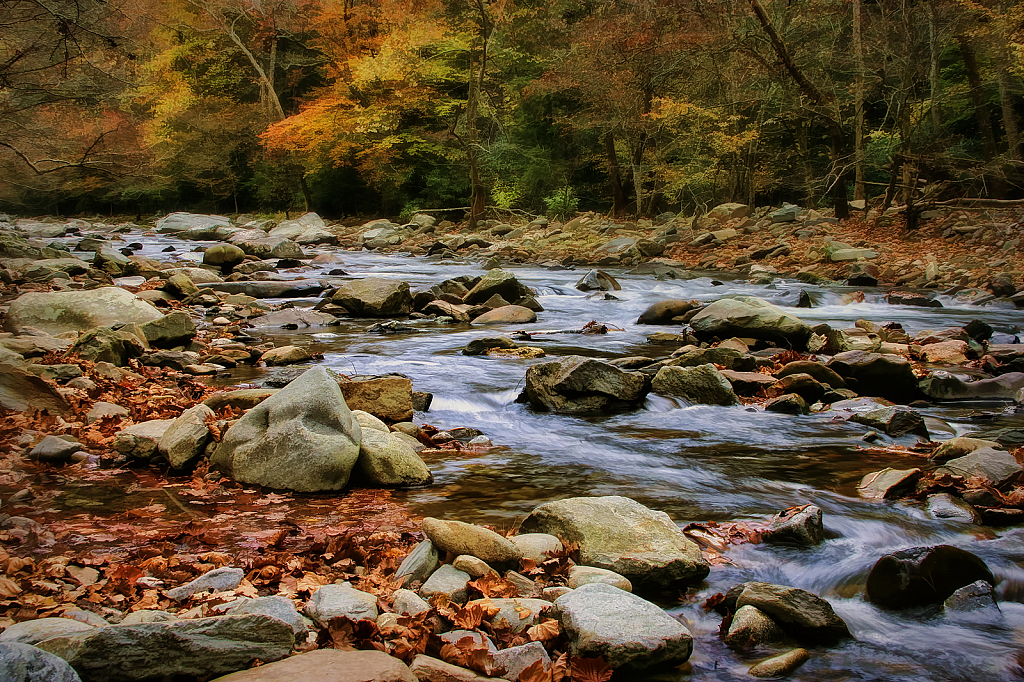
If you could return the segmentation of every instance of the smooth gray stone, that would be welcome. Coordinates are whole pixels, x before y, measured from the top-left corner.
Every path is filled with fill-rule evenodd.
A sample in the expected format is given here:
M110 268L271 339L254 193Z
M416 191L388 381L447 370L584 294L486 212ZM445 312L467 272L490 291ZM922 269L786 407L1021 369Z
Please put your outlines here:
M66 661L59 657L28 644L12 642L0 643L0 679L4 682L81 682L79 675Z
M326 625L332 618L344 616L354 620L376 620L378 615L377 596L353 588L349 583L338 584L326 585L318 589L306 603L304 610L307 615L322 626Z
M244 571L239 568L222 567L211 571L181 586L166 591L165 593L168 597L177 601L183 601L199 592L214 592L231 590L239 586L244 576Z

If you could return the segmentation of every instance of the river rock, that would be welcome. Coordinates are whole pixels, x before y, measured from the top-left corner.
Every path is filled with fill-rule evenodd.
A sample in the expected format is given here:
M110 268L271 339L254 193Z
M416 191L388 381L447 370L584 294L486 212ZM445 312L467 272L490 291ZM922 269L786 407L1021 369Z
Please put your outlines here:
M433 607L414 592L407 589L399 589L394 592L393 597L393 607L396 613L404 615L416 615L428 611Z
M8 626L0 635L0 643L7 644L16 643L33 645L53 637L70 635L96 630L95 626L71 619L51 617L52 618L41 618L18 622Z
M351 413L337 384L324 368L319 366L310 369L269 398L253 408L229 429L211 457L211 465L242 482L305 492L313 492L342 489L348 481L352 469L358 459L361 430Z
M912 490L921 476L921 471L918 467L906 470L899 470L887 468L880 471L865 475L857 487L860 496L869 499L894 499L902 496Z
M575 289L582 291L607 291L620 290L621 287L614 277L603 271L596 269L592 269L576 282Z
M147 342L153 347L170 348L185 344L196 335L196 327L190 316L182 311L173 311L156 320L143 324L141 328Z
M490 598L479 601L499 609L497 613L489 619L494 626L499 627L504 623L515 633L519 633L540 622L542 618L553 606L551 602L543 599L519 598ZM476 601L467 602L467 607L472 606Z
M395 580L401 578L404 588L415 582L424 582L440 565L438 552L431 541L425 540L418 544L403 561L395 573Z
M352 410L353 417L357 420L363 432L368 429L386 433L391 431L384 422L376 417L362 410Z
M326 229L326 225L322 218L315 212L308 212L294 219L282 221L275 227L270 230L268 234L273 237L281 237L294 240L308 230L315 229Z
M469 342L461 352L465 355L482 355L492 348L507 349L513 349L518 346L509 338L504 336L493 336L475 339Z
M84 331L99 327L108 327L118 324L134 323L143 324L162 318L163 314L154 306L138 298L133 294L118 287L103 287L91 290L44 293L27 293L20 296L11 303L4 321L4 330L15 332L24 327L32 327L54 336L70 331Z
M798 318L761 299L750 296L737 296L719 299L696 314L689 322L695 333L701 339L738 337L762 339L786 345L795 349L803 349L811 333L810 327Z
M608 585L590 584L576 589L558 598L555 602L560 614L561 624L569 640L570 655L584 657L602 657L613 669L628 666L632 669L643 669L666 664L679 665L688 659L692 650L692 637L684 625L657 606L635 595Z
M868 576L866 586L866 596L869 601L881 607L896 609L940 604L958 589L979 580L994 584L995 578L983 560L968 551L947 545L920 547L903 550L882 557L873 566Z
M230 615L260 614L276 618L289 624L298 638L304 635L308 630L306 622L297 610L291 599L280 595L252 598L241 598L225 605L224 613Z
M375 621L378 615L377 599L375 595L356 589L346 582L342 584L333 584L320 587L307 602L304 608L304 613L324 628L332 618L344 616L356 621L366 619Z
M666 513L650 509L629 498L618 496L569 498L540 505L522 522L521 530L525 532L539 532L557 536L564 542L579 543L580 560L583 565L605 568L625 576L635 585L668 585L680 581L697 582L709 574L709 567L696 544L687 538Z
M763 612L754 606L746 605L736 610L724 641L728 646L743 649L763 644L767 644L779 641L785 638L785 634L775 622Z
M749 582L743 584L736 601L737 610L749 605L755 607L767 615L787 633L801 641L829 644L851 636L846 623L834 611L831 605L820 597L802 589L761 582Z
M171 268L163 271L164 276L184 275L192 282L197 285L204 284L223 283L224 279L215 272L209 269L198 267L182 267L180 268Z
M452 560L451 565L455 568L468 574L474 579L476 579L488 574L499 575L496 571L489 566L486 562L472 555L459 555Z
M577 413L603 410L618 402L635 403L642 399L648 391L647 379L641 373L624 371L608 363L579 356L568 356L556 361L532 365L527 371L524 395L535 408L561 413Z
M160 441L173 423L173 419L152 420L132 425L123 429L115 436L111 446L113 450L128 458L135 459L148 460L157 454Z
M49 463L66 463L70 461L72 455L84 447L79 443L51 435L47 435L29 452L28 457L32 460Z
M433 476L429 469L413 448L396 435L372 429L363 428L357 465L364 480L372 485L388 487L405 487L425 485L433 483Z
M501 678L514 682L520 679L521 673L539 660L546 672L551 667L551 660L542 642L529 642L529 643L504 649L492 655L495 663L506 671Z
M598 583L611 585L627 592L632 592L632 584L627 578L611 570L587 566L574 566L570 568L566 584L568 588L574 589L587 584Z
M199 294L199 289L190 277L182 273L168 273L169 275L162 286L164 291L176 297L183 298Z
M760 395L762 389L766 389L776 383L776 379L774 377L756 372L741 372L725 369L719 371L730 383L735 393L739 396L753 396Z
M943 442L931 453L930 460L937 462L944 462L948 460L964 456L982 448L999 448L999 443L995 441L964 436L957 436Z
M249 323L254 327L283 327L293 325L299 328L304 328L329 325L337 319L331 315L303 308L287 308L289 309L278 310L259 317L250 319Z
M252 389L242 389L215 393L202 402L213 411L218 412L226 407L244 411L254 407L276 393L278 389L256 388Z
M734 392L730 383L713 365L709 363L695 367L682 367L672 366L662 367L652 381L652 390L659 395L681 398L692 404L705 404L731 406L739 404L739 400Z
M300 246L294 241L281 237L267 237L261 238L238 240L232 240L234 244L240 248L248 255L263 259L271 258L284 259L302 259L306 257Z
M481 280L463 297L464 302L471 305L482 304L495 295L499 295L507 301L515 302L524 296L531 295L529 288L521 284L514 274L498 268L488 271Z
M884 432L893 437L898 437L909 433L919 435L928 440L929 433L924 419L921 414L909 407L897 406L891 406L853 414L848 420L865 425L872 429Z
M494 324L526 324L535 322L538 319L536 313L532 309L517 305L505 305L486 312L472 320L472 324L476 326Z
M354 317L396 317L405 316L412 312L412 298L408 283L395 280L379 278L366 278L346 282L339 286L331 298L333 302L344 307Z
M765 403L764 408L766 412L773 412L794 415L808 414L808 406L806 401L799 395L795 393L788 393L770 399Z
M636 323L646 325L663 325L674 324L675 318L680 318L690 311L699 307L699 302L692 300L671 299L656 303L647 308L639 317Z
M216 415L210 408L203 404L199 404L183 412L171 425L166 431L160 441L159 448L160 454L164 455L173 468L182 468L196 459L203 453L210 436L210 431L207 422L214 419Z
M157 231L162 234L180 232L188 229L199 228L215 228L230 225L230 219L226 217L217 215L195 214L184 212L176 212L158 219L155 226Z
M521 557L520 551L510 540L488 529L479 526L458 521L437 519L429 516L422 521L423 532L438 550L458 555L466 554L475 556L489 564L509 564L517 562Z
M450 600L459 604L465 604L468 598L468 584L471 579L470 575L447 564L443 564L437 570L433 572L420 589L420 595L427 600L436 595L444 595Z
M801 508L781 512L774 517L766 530L762 532L764 542L772 544L781 544L801 546L811 546L819 544L824 541L823 513L821 509L814 505L806 505Z
M55 387L18 364L0 361L0 406L13 411L23 412L30 409L48 412L51 415L65 415L71 408Z
M982 520L981 516L977 510L967 502L948 493L940 493L928 496L927 507L929 515L936 519L953 520L961 521L966 523L981 524Z
M846 385L845 380L833 370L821 363L810 361L794 361L787 364L775 374L775 378L782 379L790 375L801 374L809 375L821 384L826 384L833 388L844 388Z
M947 472L967 478L978 477L983 479L995 487L1002 487L1013 483L1019 479L1023 469L1014 456L1005 450L988 447L977 449L966 455L958 458L948 460L937 472Z
M495 679L478 674L470 670L444 662L444 661L421 654L416 654L409 668L420 682L482 682Z
M408 667L398 659L380 651L374 650L357 651L353 650L320 649L296 655L284 660L216 678L213 682L415 682L419 680Z
M474 307L463 304L458 304L439 299L431 301L419 311L426 315L434 315L440 317L451 317L456 323L463 324L468 324L470 321L470 312Z
M0 678L6 682L81 682L81 678L69 664L59 657L28 644L10 642L0 644Z
M920 348L921 359L925 362L935 364L958 365L966 363L967 359L968 345L966 342L959 340L950 340L942 342L932 343L925 345Z
M243 294L257 299L276 298L301 298L319 295L326 288L324 284L317 280L311 279L298 279L294 280L274 281L252 281L220 282L204 285L202 289L233 294Z
M119 367L127 366L130 359L141 357L146 352L146 346L135 333L122 329L115 330L109 327L97 327L80 335L69 351L83 360L96 363L107 362Z
M972 381L966 381L957 376L945 371L935 371L920 382L921 391L932 400L1013 400L1016 393L1024 388L1024 373L1017 372L1004 374L997 377Z
M379 418L393 423L411 420L414 414L412 383L408 376L394 375L336 377L346 402L352 410L362 410Z
M826 392L826 387L820 383L810 375L805 373L791 373L779 379L779 385L785 393L791 393L799 395L807 404L813 404L819 401L823 397Z
M245 251L232 244L224 243L214 245L210 247L204 252L203 259L204 264L219 266L232 266L242 262L245 258Z
M959 612L963 613L993 608L997 606L993 589L993 585L986 580L978 580L957 590L943 602L943 609L948 612Z
M828 367L844 378L849 386L859 394L865 396L878 396L897 402L908 403L919 396L918 381L913 373L910 361L900 356L855 350L839 353L828 363Z
M307 361L312 358L308 351L301 347L292 345L287 345L271 349L267 351L260 357L260 361L264 362L267 366L278 366L298 363Z
M528 559L540 564L549 559L551 554L563 551L564 548L561 541L556 536L544 533L524 533L510 538L510 540L520 551L523 559Z
M804 648L798 648L767 659L751 667L748 672L752 677L761 678L774 678L787 676L809 660L809 653ZM832 255L834 260L836 255L841 252Z
M289 625L275 618L261 615L241 615L180 620L166 623L150 623L134 625L114 625L75 635L52 638L40 643L40 648L55 654L69 662L87 681L108 682L222 674L246 668L254 661L272 662L288 656L294 643L294 633Z
M179 602L187 600L195 594L201 592L221 592L236 589L244 577L244 572L241 568L223 567L212 570L181 586L165 591L165 595L171 599Z

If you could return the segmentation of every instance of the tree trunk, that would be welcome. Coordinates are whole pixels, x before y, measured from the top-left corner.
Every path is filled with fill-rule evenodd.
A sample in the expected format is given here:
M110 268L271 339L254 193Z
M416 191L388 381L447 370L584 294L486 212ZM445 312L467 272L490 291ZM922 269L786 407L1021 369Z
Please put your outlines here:
M1000 41L1000 45L996 45L995 52L999 91L1005 135L1008 148L1009 159L1018 159L1020 147L1019 128L1013 105L1012 94L1011 75L1009 71L1009 62L1006 52L1006 46L1004 41Z
M933 129L933 134L937 136L941 128L941 110L940 106L941 94L941 83L939 75L939 62L940 52L938 24L933 0L929 0L925 7L929 23L929 39L930 61L929 79L930 83L930 113Z
M471 232L476 230L478 220L483 216L486 200L485 191L481 182L479 164L478 132L477 127L479 107L480 82L476 75L478 66L475 51L471 50L470 57L470 71L467 101L467 160L469 167L471 190L469 228Z
M865 175L865 142L864 138L865 112L864 53L862 35L862 11L861 0L853 0L853 38L856 67L855 88L855 186L854 199L859 200L866 200Z
M974 50L968 38L959 35L956 40L960 49L968 80L970 95L981 135L985 154L988 159L994 158L998 153L989 110L984 98L983 88L979 68Z
M604 142L608 165L609 179L613 202L612 209L612 216L616 218L624 217L626 200L624 189L622 185L620 169L617 154L615 148L614 134L609 130L604 137Z

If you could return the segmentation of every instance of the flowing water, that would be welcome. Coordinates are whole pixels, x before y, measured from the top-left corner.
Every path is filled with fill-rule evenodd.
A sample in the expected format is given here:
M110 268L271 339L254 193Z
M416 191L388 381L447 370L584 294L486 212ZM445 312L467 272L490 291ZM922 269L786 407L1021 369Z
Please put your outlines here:
M882 468L921 466L921 459L859 452L865 427L832 420L831 415L787 416L743 407L683 406L652 394L639 409L607 415L580 417L537 412L515 402L529 364L544 361L461 355L469 340L514 329L425 326L416 332L383 336L365 332L373 321L351 320L336 326L287 332L275 329L252 332L322 352L326 366L346 374L406 373L416 389L433 393L431 410L415 417L440 428L464 426L480 429L497 447L428 459L436 484L396 494L417 513L511 528L540 503L570 496L625 495L670 514L681 526L692 521L760 521L789 506L811 502L823 509L826 528L835 536L817 548L801 549L754 545L737 546L727 554L733 565L715 568L694 599L666 606L688 623L695 637L692 672L680 679L719 680L750 679L745 670L758 656L729 652L717 638L720 618L699 608L705 598L745 580L761 580L800 587L825 596L849 625L856 640L837 647L812 650L812 657L791 680L1019 680L1017 656L1024 647L1024 531L978 527L929 519L918 504L860 501L854 488L863 475ZM752 294L783 305L795 303L797 290L808 289L817 307L791 311L806 321L848 328L858 319L900 322L909 333L964 324L977 317L1007 330L1024 323L1022 311L959 304L943 296L944 309L889 306L880 291L866 290L865 302L843 306L841 296L852 289L821 289L786 280L762 287L739 281L714 284L711 278L660 281L652 276L610 270L623 286L612 301L575 290L574 284L584 272L526 266L511 268L519 279L536 290L545 310L530 330L577 329L593 319L624 330L602 335L563 334L537 337L529 345L544 347L548 357L573 354L602 358L667 355L672 347L648 345L645 335L670 328L635 326L638 315L653 302L670 298L710 300L726 294ZM892 614L868 605L861 595L868 570L881 555L903 548L943 543L963 547L983 557L999 580L1001 617L981 622L964 622L941 615ZM479 263L339 251L342 262L293 276L314 278L340 266L352 277L387 277L409 282L413 288L465 274L483 275ZM1005 413L1001 404L924 408L935 437L943 438L997 425L1023 427L1024 416ZM131 235L144 243L143 256L196 260L195 243ZM221 384L256 383L268 372L241 367L214 381ZM180 247L176 254L160 253L168 243ZM295 300L296 305L312 305L315 299Z

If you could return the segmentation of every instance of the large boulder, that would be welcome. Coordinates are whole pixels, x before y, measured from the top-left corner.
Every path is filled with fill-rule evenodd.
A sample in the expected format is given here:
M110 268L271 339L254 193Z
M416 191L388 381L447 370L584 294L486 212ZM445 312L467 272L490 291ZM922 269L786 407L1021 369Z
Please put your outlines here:
M699 302L692 300L671 299L656 303L647 308L639 317L636 323L646 325L663 325L674 324L673 320L682 316L699 306Z
M828 366L845 380L850 388L863 396L875 396L902 403L910 402L919 396L918 380L914 374L910 361L902 356L854 350L840 353L833 357Z
M681 398L691 404L705 404L729 406L740 404L728 379L719 372L713 364L709 363L695 367L684 367L670 366L662 367L652 381L652 390L659 395Z
M357 464L364 481L376 486L393 487L406 487L432 484L433 476L429 469L412 447L397 435L363 427L359 458Z
M690 324L698 338L708 339L716 336L723 339L736 336L766 340L785 345L795 349L803 349L811 333L810 327L798 318L761 299L749 296L738 296L719 299L699 312L690 320Z
M169 348L185 344L196 335L196 327L190 316L185 311L174 311L162 317L142 325L142 331L147 341L152 347Z
M414 414L412 395L412 382L407 376L395 375L337 377L338 382L349 409L365 411L385 421L396 423L411 420Z
M629 498L618 496L569 498L540 505L522 522L521 531L525 533L545 533L559 537L564 542L579 544L581 564L611 570L628 578L634 585L643 584L666 585L681 581L696 582L708 575L709 568L697 545L687 538L667 514L650 509Z
M302 259L306 257L300 246L294 241L281 237L267 237L262 238L231 241L248 255L255 256L261 259L273 258L296 259Z
M269 231L269 236L274 237L281 237L292 240L295 240L309 230L317 229L322 230L326 229L326 224L318 214L314 212L309 212L297 218L280 222L278 225Z
M1016 372L1004 374L998 377L968 381L948 372L939 370L920 381L920 388L927 397L936 400L1013 400L1015 395L1024 388L1024 373Z
M526 324L535 322L538 319L536 313L532 310L523 306L515 305L504 305L489 311L473 319L471 323L475 326L494 324Z
M412 312L412 298L408 283L384 278L364 278L343 283L332 296L332 301L348 310L350 314L356 317L394 317L405 316Z
M834 611L828 602L814 594L801 589L761 582L750 582L743 585L736 600L737 610L746 606L753 606L769 616L788 634L802 641L818 643L832 643L851 636L846 623Z
M211 246L204 252L203 259L204 264L219 266L232 266L245 260L245 252L238 247L232 244L225 243Z
M464 297L464 302L472 305L484 303L494 295L498 295L507 301L515 302L524 296L532 295L529 288L521 284L513 274L499 268L489 271Z
M44 410L53 415L65 415L70 409L69 404L53 385L25 369L22 363L3 361L0 365L0 406L13 411Z
M163 316L159 309L119 287L103 287L91 290L44 293L25 293L11 303L4 322L4 330L17 331L23 327L32 327L52 335L57 335L70 331L84 331L98 327L107 327L124 323L144 324L159 319Z
M270 662L284 658L290 653L295 637L291 625L263 614L215 617L177 620L170 622L107 626L81 634L51 638L39 643L38 647L64 659L89 682L110 682L205 676L233 672L247 668L255 661Z
M898 609L941 604L958 589L980 580L995 585L995 578L983 560L968 551L947 545L920 547L903 550L882 557L873 566L867 578L866 589L867 599L877 605L887 608Z
M1015 457L1008 451L991 447L981 447L959 458L950 459L937 471L962 476L967 479L978 477L988 484L998 487L1008 486L1020 479L1022 472L1022 467Z
M329 682L417 682L417 678L407 666L396 658L378 650L348 650L320 649L296 655L284 660L216 678L213 682Z
M6 682L81 682L81 678L69 664L61 658L29 644L15 643L0 643L0 678Z
M305 492L334 491L344 488L359 455L361 429L348 407L337 383L323 367L313 367L285 387L250 410L227 431L211 457L211 465L242 482Z
M606 362L579 356L568 356L556 361L534 365L527 369L524 395L535 408L561 413L577 413L603 410L617 403L637 403L649 392L648 379L640 373L624 371Z
M555 605L559 612L562 626L568 636L571 656L580 657L601 657L613 668L627 667L636 670L671 664L678 665L686 661L692 652L692 636L684 625L657 606L637 596L609 585L589 583L557 598Z
M156 223L156 230L161 233L174 233L195 228L214 228L230 225L230 219L224 216L214 215L193 214L185 212L176 212L159 219Z
M130 359L140 357L146 352L146 346L137 335L129 331L120 329L116 330L109 327L99 327L81 334L69 351L82 360L93 362L107 362L120 367L126 366Z

